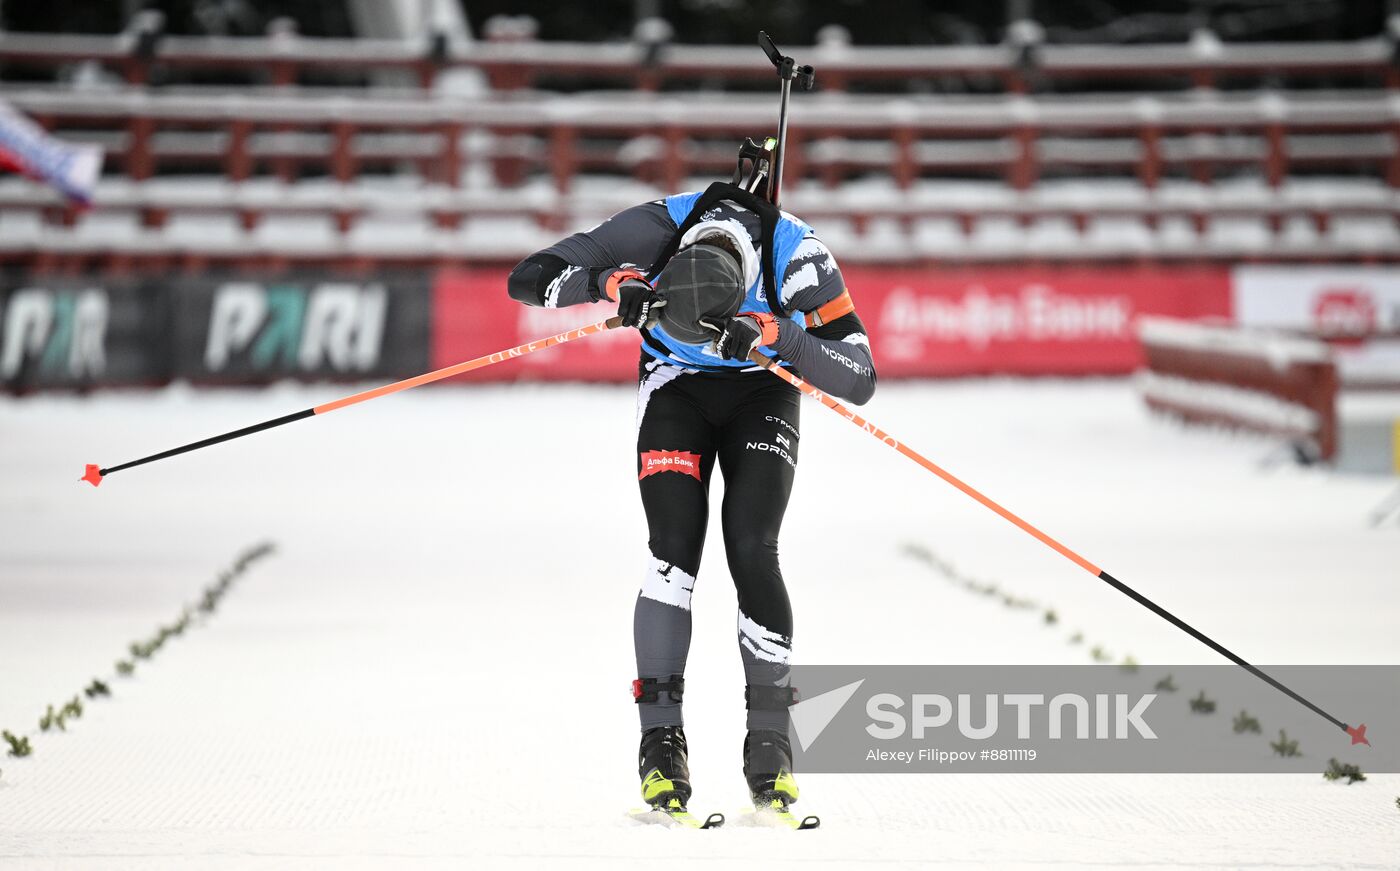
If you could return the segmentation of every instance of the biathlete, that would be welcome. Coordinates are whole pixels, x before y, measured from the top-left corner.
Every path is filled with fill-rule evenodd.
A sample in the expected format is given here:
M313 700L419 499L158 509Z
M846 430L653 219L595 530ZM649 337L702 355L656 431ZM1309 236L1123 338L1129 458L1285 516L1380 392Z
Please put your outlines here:
M746 679L747 731L742 751L744 775L756 806L785 808L799 797L792 770L787 708L796 700L788 678L794 622L778 559L778 538L799 458L799 391L748 359L755 348L824 391L859 405L869 400L877 384L869 341L833 255L807 224L737 186L720 183L701 193L680 194L626 209L590 231L570 236L518 263L508 279L510 297L527 305L553 307L614 302L624 325L641 331L637 418L638 477L649 530L650 559L635 606L633 624L637 677L632 686L642 729L639 772L644 800L657 809L683 809L691 794L682 712L684 676L691 635L690 605L707 529L710 481L717 461L725 483L721 510L725 552L738 595L738 642Z

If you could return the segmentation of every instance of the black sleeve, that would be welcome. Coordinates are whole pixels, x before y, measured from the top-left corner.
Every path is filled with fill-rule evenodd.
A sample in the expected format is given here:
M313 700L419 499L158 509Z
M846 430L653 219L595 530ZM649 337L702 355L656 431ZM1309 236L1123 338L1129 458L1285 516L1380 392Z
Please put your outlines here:
M771 347L784 360L792 363L806 380L825 392L862 406L873 396L876 385L876 374L865 328L856 312L851 312L831 322L806 330L781 322L778 338Z
M601 297L600 279L621 266L647 270L677 229L663 202L657 201L633 207L617 214L590 230L572 235L520 262L508 278L508 291L511 298L528 305L547 307L560 307L598 301Z

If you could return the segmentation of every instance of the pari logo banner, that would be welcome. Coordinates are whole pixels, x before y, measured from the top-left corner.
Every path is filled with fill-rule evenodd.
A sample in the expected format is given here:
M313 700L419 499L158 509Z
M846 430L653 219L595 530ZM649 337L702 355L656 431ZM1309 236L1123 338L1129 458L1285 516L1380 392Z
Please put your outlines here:
M1297 772L1320 773L1332 757L1368 772L1400 772L1400 666L1277 666L1264 670L1298 691L1325 700L1324 705L1367 724L1372 745L1353 744L1346 733L1237 666L1046 666L793 666L790 678L801 700L790 709L795 768L800 772Z
M296 369L310 371L328 367L341 372L368 372L376 366L381 349L387 303L387 290L380 284L324 283L310 286L229 282L214 289L203 363L210 372L226 371L234 360L246 353L246 361L253 369Z
M3 308L3 322L0 326L0 377L7 382L17 380L27 371L46 381L80 381L102 379L106 370L106 339L109 321L110 299L105 288L57 289L30 286L19 288L8 295Z
M69 388L162 383L169 379L172 337L165 295L159 286L138 282L101 282L76 280L68 283L23 283L10 287L0 286L0 387L17 392L50 388Z
M1139 315L1153 314L1192 319L1230 316L1229 272L1222 268L1179 269L974 267L901 269L851 266L842 270L862 318L871 329L877 366L881 375L926 376L995 373L1111 374L1131 372L1143 362L1134 326Z
M416 282L293 280L233 280L218 282L192 290L182 307L181 369L192 377L210 380L253 380L292 376L356 378L417 372L425 368L428 310L425 287Z

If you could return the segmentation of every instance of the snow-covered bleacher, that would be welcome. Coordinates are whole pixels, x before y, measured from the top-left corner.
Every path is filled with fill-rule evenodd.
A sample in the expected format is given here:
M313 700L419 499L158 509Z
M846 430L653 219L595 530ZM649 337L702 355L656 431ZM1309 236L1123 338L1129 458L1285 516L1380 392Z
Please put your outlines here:
M161 39L138 46L130 38L0 33L0 64L46 69L86 63L107 71L58 82L0 82L0 98L66 139L101 144L109 162L91 213L74 212L43 187L16 177L0 178L0 258L347 258L429 260L453 256L510 259L632 203L727 175L741 137L764 135L775 124L772 95L728 88L772 72L749 46L670 46L650 63L630 44L605 52L599 46L512 39L457 45L308 39L287 33L264 39ZM793 101L784 204L808 219L852 260L1310 259L1400 260L1400 86L1388 38L1348 43L1225 45L1207 40L1172 46L1037 46L1031 64L1014 46L886 48L825 44L800 51L818 67L821 90ZM409 70L413 86L302 84L308 73L329 70ZM241 70L264 83L244 86L154 85L164 71ZM982 93L921 93L894 83L956 77L975 82ZM461 66L484 72L481 88L441 88L443 72ZM1140 90L1096 93L1094 83L1109 75ZM559 90L570 82L596 89L600 80L618 81L625 90ZM703 90L671 89L700 79Z
M443 40L328 39L305 37L286 29L264 38L190 37L162 35L144 41L139 30L116 36L0 32L0 62L45 70L82 61L99 61L135 83L151 81L153 71L221 70L254 73L278 84L294 84L312 73L328 71L411 71L427 86L443 71L469 67L486 73L494 89L529 88L546 78L605 79L639 91L674 83L719 82L726 84L772 78L771 67L755 60L753 45L667 45L660 51L641 41L605 44L535 40L528 31L494 28L487 21L488 40L466 43ZM823 90L844 90L851 86L947 77L973 77L1009 92L1028 91L1031 78L1078 82L1108 79L1133 82L1146 88L1179 87L1182 81L1200 87L1286 75L1302 81L1344 74L1392 87L1400 83L1392 63L1396 42L1390 35L1354 41L1224 44L1205 31L1182 44L1064 45L854 46L840 36L794 51L820 71Z
M1266 255L1273 260L1400 260L1400 193L1373 179L1294 179L1275 189L1261 183L1169 181L1152 190L1128 182L1100 200L1103 185L1082 181L1047 182L1022 192L998 183L920 181L905 191L880 178L827 189L811 181L788 188L785 206L807 218L830 243L844 248L846 260L1046 260L1159 259L1235 260ZM270 176L237 182L198 176L163 176L143 181L115 178L100 182L92 212L70 212L56 193L38 183L15 177L0 179L0 257L15 258L41 247L64 253L183 254L243 255L260 250L257 239L267 237L282 254L314 256L373 250L377 258L422 260L459 254L491 258L521 257L561 233L591 226L618 209L666 193L662 186L594 179L562 194L546 179L511 188L436 184L413 177L366 176L344 183L319 178L288 182ZM390 227L396 243L385 245L376 227ZM705 178L683 179L680 187L701 188Z

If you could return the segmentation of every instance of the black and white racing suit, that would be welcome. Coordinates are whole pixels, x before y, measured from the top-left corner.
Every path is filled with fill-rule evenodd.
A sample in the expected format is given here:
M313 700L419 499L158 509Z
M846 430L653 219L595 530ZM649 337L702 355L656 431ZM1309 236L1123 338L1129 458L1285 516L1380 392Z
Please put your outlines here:
M691 596L700 566L709 510L709 486L717 461L725 483L721 509L725 551L738 595L738 641L749 688L786 688L794 622L778 560L778 538L799 458L800 422L799 391L759 367L713 368L674 359L644 334L637 405L638 481L649 528L650 560L634 610L634 640L638 677L664 679L684 675L691 634ZM572 235L522 261L511 274L508 291L513 298L528 305L556 307L596 302L603 298L601 283L618 267L652 264L678 228L663 200L629 208L589 231ZM786 364L819 389L858 405L873 395L876 377L866 330L854 310L804 330L784 323L770 348ZM798 319L838 300L847 290L831 251L814 236L806 236L792 254L779 283L782 312ZM683 723L680 702L662 692L656 702L639 705L642 729ZM786 705L749 705L748 728L787 730ZM711 218L736 220L747 230L756 252L761 248L758 216L726 200Z

